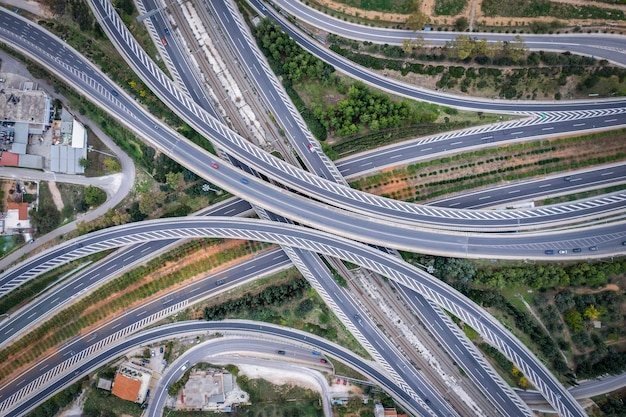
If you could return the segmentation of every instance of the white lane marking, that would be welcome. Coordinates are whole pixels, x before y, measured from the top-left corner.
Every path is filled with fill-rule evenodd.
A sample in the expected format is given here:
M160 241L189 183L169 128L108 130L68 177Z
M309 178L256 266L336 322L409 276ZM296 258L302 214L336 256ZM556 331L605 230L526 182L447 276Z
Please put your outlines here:
M365 163L359 166L367 166L372 165L372 162L367 162L369 163Z
M281 259L282 257L282 255L279 255L272 258L272 260L274 260Z
M122 261L125 263L134 258L134 255L132 255Z
M95 279L95 278L99 277L100 274L98 273L94 274L93 274L90 279L91 280Z
M451 143L452 146L464 143L462 141L459 141Z
M122 325L120 324L122 323L119 323L111 327L111 329L114 329Z
M485 197L481 197L477 200L481 200L488 199L491 197L489 196L483 196Z
M11 328L4 332L4 334L8 334L9 333L15 328L13 327L11 327Z
M484 140L493 138L493 136L484 136L486 137L482 137L481 140Z
M117 267L117 265L111 265L110 267L106 269L107 272Z
M605 123L608 123L613 122L618 120L614 118L615 119L612 119L604 120Z
M230 209L232 210L228 210L226 213L225 211L225 215L227 215L235 211L235 209Z
M456 203L449 204L449 207L453 207L459 205L460 203L458 202L454 202Z
M550 186L552 184L543 184L545 185L540 185L539 188L545 188Z
M80 283L75 286L72 288L76 289L82 286L83 284L84 283Z
M142 254L152 249L149 247L146 248L141 251Z
M521 191L520 189L516 190L510 191L508 193L510 194L522 192Z
M188 291L190 292L194 292L199 290L201 288L197 287Z
M586 124L584 123L576 123L578 124L573 124L573 127L578 127L583 126Z
M516 131L518 132L513 132L509 133L512 135L516 135L521 134L524 132L522 131Z
M251 266L250 266L246 268L245 267L245 271L248 271L256 267L253 265Z
M548 127L540 129L543 131L552 130L555 128L553 127Z
M41 371L48 367L50 365L48 364L47 364L43 366L39 369Z
M607 176L613 174L612 170L611 172L602 173L601 176Z
M33 312L32 314L27 317L27 319L29 319L36 315L37 313L38 312Z
M136 316L140 316L146 314L147 312L147 310L145 310L141 312L136 315Z
M53 303L54 303L59 300L59 297L55 298L55 299L50 302Z
M581 178L575 178L571 179L571 182L581 181L583 179Z
M398 158L402 156L402 154L398 154L390 156L390 159L393 159Z
M421 150L421 152L425 152L430 150L433 148L431 147L427 148L425 148Z

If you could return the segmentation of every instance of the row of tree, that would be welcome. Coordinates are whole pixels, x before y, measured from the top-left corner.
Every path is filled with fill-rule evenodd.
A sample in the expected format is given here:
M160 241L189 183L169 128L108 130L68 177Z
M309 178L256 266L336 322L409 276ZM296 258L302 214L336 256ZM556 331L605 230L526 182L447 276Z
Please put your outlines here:
M248 293L240 298L216 305L205 308L203 314L204 319L208 321L221 320L229 316L238 314L243 311L254 311L269 306L279 306L288 301L294 298L301 297L309 289L309 283L303 278L297 278L287 283L275 286L268 287L259 293L255 294ZM300 310L307 310L308 306L302 306Z

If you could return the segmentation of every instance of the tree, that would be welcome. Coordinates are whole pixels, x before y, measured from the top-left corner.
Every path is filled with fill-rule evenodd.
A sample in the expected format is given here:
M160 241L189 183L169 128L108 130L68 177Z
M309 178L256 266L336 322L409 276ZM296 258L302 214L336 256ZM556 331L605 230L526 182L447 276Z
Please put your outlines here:
M40 234L44 234L49 232L53 230L60 224L61 218L60 212L56 208L54 205L48 205L39 208L39 210L34 210L34 209L30 211L30 219L33 226L37 229Z
M461 32L465 31L469 27L469 23L468 19L464 16L462 16L455 20L455 30Z
M569 310L565 316L565 320L568 325L573 332L582 332L584 329L584 325L582 315L576 310Z
M409 29L414 31L421 30L425 27L429 20L428 16L421 12L420 8L421 4L421 0L413 0L412 7L411 6L412 12L409 16L405 25Z
M85 202L90 206L98 206L106 201L106 193L101 189L94 186L88 186L85 190Z
M87 158L80 158L79 161L79 165L85 169L90 167L91 163Z
M606 309L605 309L601 307L599 309L594 306L596 305L590 305L585 309L584 313L584 317L589 320L597 320L602 314L606 312Z
M183 183L183 173L181 172L171 172L166 174L166 182L169 187L174 190L178 190L182 187Z

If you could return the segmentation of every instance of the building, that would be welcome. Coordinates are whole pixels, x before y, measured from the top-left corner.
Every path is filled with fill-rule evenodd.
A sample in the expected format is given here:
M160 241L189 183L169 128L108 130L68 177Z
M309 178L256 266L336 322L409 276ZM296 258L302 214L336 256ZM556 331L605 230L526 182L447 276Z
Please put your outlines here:
M66 110L62 108L61 119L54 122L53 127L53 136L50 157L50 167L53 172L58 172L74 174L84 174L84 167L80 165L80 160L87 157L87 132L84 126L80 123Z
M6 87L0 88L0 120L4 123L15 123L15 127L19 126L27 134L42 134L50 123L51 114L50 110L51 106L51 101L49 96L43 91L35 89L35 85L31 82L22 82L20 88L16 88Z
M227 412L234 403L238 403L247 402L248 397L247 393L240 391L236 385L234 376L230 373L219 370L191 370L188 380L177 400L176 408L182 410L209 410Z
M122 365L121 365L116 374L112 386L111 392L118 397L132 402L143 403L146 397L151 376L151 372L150 370L127 363Z
M28 211L29 213L29 203L21 202L7 202L7 208L6 215L4 219L4 232L7 234L15 234L22 233L22 231L31 229L31 226Z

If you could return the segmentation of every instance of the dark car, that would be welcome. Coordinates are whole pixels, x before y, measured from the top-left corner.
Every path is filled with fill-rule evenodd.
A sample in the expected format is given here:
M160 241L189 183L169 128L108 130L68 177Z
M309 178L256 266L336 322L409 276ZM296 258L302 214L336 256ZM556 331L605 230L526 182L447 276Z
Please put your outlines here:
M161 355L164 351L164 350L163 346L161 346L159 352L160 350Z
M554 254L554 250L545 250L544 254L545 253L547 255L552 255Z
M285 351L283 350L279 350L276 352L280 355L285 355Z
M571 176L567 176L563 178L565 179L563 180L567 181L571 181L572 177Z
M588 248L590 249L588 250L592 251L596 251L598 250L597 246L592 246Z
M225 280L223 279L218 280L216 282L216 286L220 286L220 285L224 284Z
M170 32L168 28L165 28L164 30L167 35L170 35Z
M321 360L320 358L320 362L325 364L326 362L327 364L327 360L322 358Z
M111 90L111 94L116 97L120 94L115 90Z
M626 246L626 241L624 241L623 240L622 245Z
M573 254L574 253L578 253L582 252L582 249L580 248L576 248L572 249Z
M247 184L250 182L245 178L241 178L240 181L243 184Z

